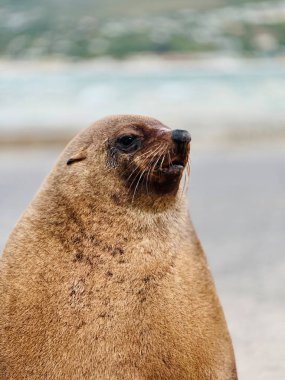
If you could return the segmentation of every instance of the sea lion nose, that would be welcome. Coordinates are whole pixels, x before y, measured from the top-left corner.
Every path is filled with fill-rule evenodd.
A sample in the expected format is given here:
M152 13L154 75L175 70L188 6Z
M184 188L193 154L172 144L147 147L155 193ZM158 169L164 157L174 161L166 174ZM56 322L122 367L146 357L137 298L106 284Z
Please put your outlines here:
M184 130L177 129L172 131L172 140L179 145L185 145L185 144L190 142L191 140L191 136L189 132L185 130Z

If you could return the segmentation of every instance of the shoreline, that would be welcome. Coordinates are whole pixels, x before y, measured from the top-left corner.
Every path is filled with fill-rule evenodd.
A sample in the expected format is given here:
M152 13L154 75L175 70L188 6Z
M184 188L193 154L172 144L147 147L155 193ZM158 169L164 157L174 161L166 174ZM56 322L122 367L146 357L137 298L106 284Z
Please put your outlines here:
M18 59L0 58L0 69L5 68L9 70L12 66L27 70L31 70L35 68L55 70L79 66L88 68L103 68L105 69L117 67L133 68L135 71L143 69L151 65L150 69L156 69L161 68L160 64L163 64L166 68L170 66L182 67L186 65L188 68L207 67L212 67L225 69L227 65L231 69L249 66L254 66L258 63L259 65L264 66L275 64L285 67L285 54L272 57L249 57L237 55L220 53L214 53L192 54L160 54L162 55L148 53L142 54L136 54L120 59L109 56L104 56L93 59L77 59L63 59L56 57L45 57L38 59Z
M78 132L102 117L113 114L136 114L151 115L171 127L189 130L199 145L226 145L259 143L265 141L274 143L285 138L285 56L273 59L259 58L245 58L213 54L157 56L144 54L121 60L106 58L88 61L73 62L61 60L37 61L18 61L0 60L0 90L0 146L62 145L66 143Z

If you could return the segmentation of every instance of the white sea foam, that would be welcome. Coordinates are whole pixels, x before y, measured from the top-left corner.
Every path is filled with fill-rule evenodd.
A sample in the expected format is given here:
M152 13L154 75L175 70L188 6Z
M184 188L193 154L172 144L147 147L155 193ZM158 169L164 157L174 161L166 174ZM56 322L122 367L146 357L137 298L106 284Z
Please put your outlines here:
M198 61L168 61L155 59L135 60L118 63L104 60L93 63L46 64L1 62L0 67L0 135L31 131L39 135L57 131L61 133L74 131L91 123L95 120L108 114L125 113L134 113L151 115L176 128L182 126L203 134L213 134L236 129L282 129L285 125L285 65L283 61L244 61L226 58L213 59Z

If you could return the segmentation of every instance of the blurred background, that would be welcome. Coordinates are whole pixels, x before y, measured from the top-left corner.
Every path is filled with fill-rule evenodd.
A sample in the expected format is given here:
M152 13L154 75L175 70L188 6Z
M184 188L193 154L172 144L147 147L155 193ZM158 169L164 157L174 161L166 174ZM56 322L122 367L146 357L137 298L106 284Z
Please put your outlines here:
M156 117L170 127L188 129L192 135L191 165L192 169L189 196L191 214L210 262L234 342L240 379L285 379L285 262L284 258L285 218L285 1L241 0L158 0L154 1L122 0L0 0L0 247L1 251L17 219L24 210L55 161L57 156L71 137L100 117L117 113L138 113Z

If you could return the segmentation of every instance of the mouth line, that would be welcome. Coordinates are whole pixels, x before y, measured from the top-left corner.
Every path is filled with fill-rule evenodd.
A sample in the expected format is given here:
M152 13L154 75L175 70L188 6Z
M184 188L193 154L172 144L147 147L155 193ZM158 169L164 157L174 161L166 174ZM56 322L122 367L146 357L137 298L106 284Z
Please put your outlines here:
M169 167L161 168L159 170L160 173L167 174L179 174L184 170L184 166L180 164L171 164Z
M185 162L181 160L175 160L173 161L172 161L170 166L184 167L183 168L185 167Z
M156 171L159 173L167 175L180 175L184 169L185 167L185 163L179 160L173 160L170 164L166 166L158 167Z
M168 169L173 166L181 166L185 167L186 165L185 160L176 158L170 161L164 162L160 162L156 163L155 168L155 170Z

